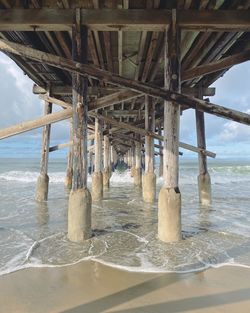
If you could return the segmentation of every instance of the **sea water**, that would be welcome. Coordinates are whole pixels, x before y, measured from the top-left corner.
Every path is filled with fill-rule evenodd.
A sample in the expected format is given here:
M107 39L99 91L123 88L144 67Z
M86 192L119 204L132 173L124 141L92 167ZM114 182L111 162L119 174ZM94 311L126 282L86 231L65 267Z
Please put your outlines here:
M243 266L250 267L250 166L248 160L217 160L208 162L212 183L213 204L208 207L199 206L197 181L198 169L197 160L180 160L180 188L182 196L182 235L184 240L177 243L163 243L157 239L157 201L151 205L143 203L140 189L135 188L129 171L113 173L110 184L110 189L104 193L103 201L92 204L92 225L93 235L91 239L79 244L69 242L67 238L67 222L68 192L64 187L66 162L60 159L50 160L49 167L50 184L48 202L38 203L34 200L36 183L39 172L39 160L26 158L8 159L1 158L0 163L0 274L9 273L16 270L28 267L55 266L63 266L76 263L82 260L90 259L127 270L138 271L165 272L186 272L227 265ZM157 178L157 196L162 184L162 178ZM88 183L91 190L91 177L88 177Z

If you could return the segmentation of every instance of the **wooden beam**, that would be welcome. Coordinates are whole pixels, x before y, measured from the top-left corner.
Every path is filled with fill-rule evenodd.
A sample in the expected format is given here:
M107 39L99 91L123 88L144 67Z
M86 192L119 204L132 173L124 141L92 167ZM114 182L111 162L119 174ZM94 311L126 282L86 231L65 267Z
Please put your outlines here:
M72 146L73 141L68 141L70 142L60 144L53 146L52 145L49 149L49 152L52 152L57 151L64 148ZM88 151L91 150L95 149L94 148L94 145L90 145L92 146L88 146ZM90 139L90 137L92 138L93 136L92 135L87 137L89 138L87 139Z
M99 96L97 95L103 96L120 91L122 90L118 87L103 87L91 86L89 87L88 88L88 95L91 96ZM53 95L68 96L72 95L72 87L68 85L57 85L51 84L50 86L51 94ZM194 88L188 87L182 87L182 92L187 95L191 95L195 97L198 97L198 88L192 87ZM210 96L214 96L215 94L216 89L213 87L206 87L208 88L203 87L202 89L202 93L204 97ZM47 93L46 88L46 86L39 86L35 84L33 86L32 92L35 94L45 94ZM128 98L127 100L123 100L125 101L129 100Z
M107 112L108 116L121 117L127 116L132 117L138 117L139 113L144 113L144 111L134 110L112 110Z
M192 87L194 88L186 87L182 87L182 92L183 94L192 96L197 98L199 94L199 92L198 88ZM216 88L212 87L206 87L208 88L203 87L202 90L203 95L207 97L210 96L214 96L216 91Z
M50 124L64 120L69 118L72 117L72 111L71 109L68 109L54 113L49 114L45 116L29 121L28 121L12 126L0 130L0 139L3 139L9 137L29 131Z
M117 92L121 90L119 87L105 87L89 86L88 89L88 96L102 96ZM72 87L69 85L59 85L51 84L50 86L51 94L54 95L68 96L72 95ZM46 86L39 86L34 84L33 87L32 92L35 94L46 94Z
M177 14L178 23L179 27L183 28L187 30L211 31L250 31L250 10L205 10L201 11L193 10L187 10L185 11L178 11Z
M137 142L143 145L144 143L144 141L135 137L133 138L130 137L130 136L122 134L118 133L120 134L116 134L112 135L112 138L116 138L125 139L127 141L132 141ZM161 144L154 144L154 147L159 149L160 153L163 149L162 142L159 138L159 143ZM179 152L179 155L183 155L183 153L181 152Z
M60 144L53 146L52 145L49 149L49 152L53 152L67 147L72 146L72 141L69 142Z
M163 141L163 137L159 135L141 128L132 125L127 123L121 122L115 121L117 120L102 115L97 113L92 112L88 114L93 117L97 118L111 125L117 126L117 127L125 129L144 136L148 135L151 136L156 139L161 140ZM198 153L203 153L210 157L215 158L216 154L207 150L200 149L191 145L181 142L179 142L179 146L187 150L189 150Z
M108 107L115 104L132 99L142 95L130 90L122 90L115 93L90 101L89 106L89 111L92 111L103 108ZM73 106L71 104L59 99L52 97L47 96L49 95L40 95L41 99L49 101L60 106L64 108L69 108Z
M86 25L90 30L99 31L164 31L165 27L170 23L171 17L171 11L160 9L130 9L126 10L120 9L81 9L81 18L82 24ZM57 9L43 8L41 9L0 9L0 31L70 31L73 23L74 9ZM250 12L247 10L205 10L201 11L195 10L178 10L178 25L182 28L189 30L212 31L250 31Z
M80 63L50 54L18 44L4 40L0 40L0 50L6 52L12 53L54 66L65 70L85 76L89 76L101 80L105 80L116 85L123 87L155 97L169 101L169 100L181 105L187 106L194 109L231 120L248 125L250 125L250 114L244 113L215 104L206 102L206 101L172 91L157 87L153 85L132 80L106 71L89 65Z
M127 90L125 89L103 97L97 99L90 102L89 105L89 110L91 111L99 109L106 107L126 101L130 100L142 95L135 92L131 90Z
M207 64L202 65L186 70L182 73L182 81L185 81L193 79L200 76L205 75L225 69L229 68L234 65L242 63L247 61L250 60L250 49L247 49L247 50L221 59Z
M81 18L82 24L86 25L90 30L97 31L117 31L121 30L126 31L153 31L163 31L166 24L168 23L169 11L165 10L147 10L135 9L131 10L115 9L81 9ZM70 31L73 23L74 9L52 9L44 8L42 9L6 9L0 10L0 31Z

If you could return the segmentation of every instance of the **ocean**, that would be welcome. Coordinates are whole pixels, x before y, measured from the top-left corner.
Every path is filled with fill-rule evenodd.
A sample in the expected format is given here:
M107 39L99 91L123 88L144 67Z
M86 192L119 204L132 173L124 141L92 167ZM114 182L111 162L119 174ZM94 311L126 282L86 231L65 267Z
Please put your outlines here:
M39 172L39 159L31 159L24 156L20 158L0 158L0 275L29 267L49 267L64 266L90 259L129 271L154 272L188 272L200 270L211 267L217 267L229 265L250 267L250 165L248 160L240 159L209 160L209 171L212 183L213 204L209 207L199 206L197 185L198 165L197 159L180 159L180 188L182 196L182 227L183 241L176 243L162 243L157 238L157 200L152 206L142 202L141 190L135 188L129 171L121 173L117 172L113 173L111 180L111 188L105 192L103 201L92 205L92 221L93 237L82 244L70 243L67 238L67 220L68 192L64 187L64 182L66 167L66 161L62 159L51 159L49 163L49 171L50 181L48 202L38 204L34 199L36 183ZM157 196L162 183L162 178L157 177ZM91 177L88 181L91 190Z

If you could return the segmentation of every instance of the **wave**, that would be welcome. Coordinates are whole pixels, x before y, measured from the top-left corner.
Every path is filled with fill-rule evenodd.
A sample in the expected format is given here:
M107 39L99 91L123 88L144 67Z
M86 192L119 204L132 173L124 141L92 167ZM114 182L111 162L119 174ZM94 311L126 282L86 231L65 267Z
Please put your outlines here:
M217 184L223 183L246 182L250 182L250 165L236 165L234 166L213 166L209 168L209 172L212 179L212 183ZM8 171L0 174L0 181L14 181L19 182L32 183L36 182L40 172L32 171ZM198 166L196 167L184 167L180 169L180 184L197 184ZM111 183L122 184L129 184L133 181L130 170L125 170L127 171L121 172L117 171L113 172L110 181ZM50 172L49 175L50 179L50 183L63 183L65 179L65 172L61 171L57 172ZM158 177L158 170L157 167L155 171L157 178L157 183L162 185L163 181L163 177ZM91 177L89 174L88 178L88 182L91 182Z
M30 183L36 182L39 175L39 172L25 171L9 171L0 174L0 180L11 181L21 182ZM59 183L64 182L65 177L65 173L63 172L55 172L49 174L51 183Z

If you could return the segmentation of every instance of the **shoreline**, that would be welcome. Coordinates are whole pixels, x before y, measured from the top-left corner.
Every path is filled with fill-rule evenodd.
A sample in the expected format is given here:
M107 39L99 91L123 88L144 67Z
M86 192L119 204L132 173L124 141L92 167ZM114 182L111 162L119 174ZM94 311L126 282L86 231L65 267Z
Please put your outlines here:
M176 270L170 270L168 271L160 268L158 270L151 268L136 267L120 265L115 263L105 261L91 256L88 256L84 258L72 263L52 265L53 264L33 264L31 263L23 264L23 266L18 267L11 270L6 270L6 272L0 272L0 279L2 276L9 275L15 273L19 271L31 269L41 269L46 268L50 269L57 268L62 268L76 265L80 263L91 262L98 263L103 266L130 273L147 274L195 274L212 269L218 269L226 267L250 269L250 266L242 264L236 263L222 263L211 265L213 264L204 264L204 267L187 270L180 271Z
M76 264L59 267L26 268L12 273L0 276L0 305L2 312L39 312L57 312L74 313L79 312L90 313L104 312L135 313L143 312L147 313L158 312L228 312L249 312L250 302L250 269L230 266L213 269L212 268L194 273L143 273L126 271L101 264L92 260L80 262Z

